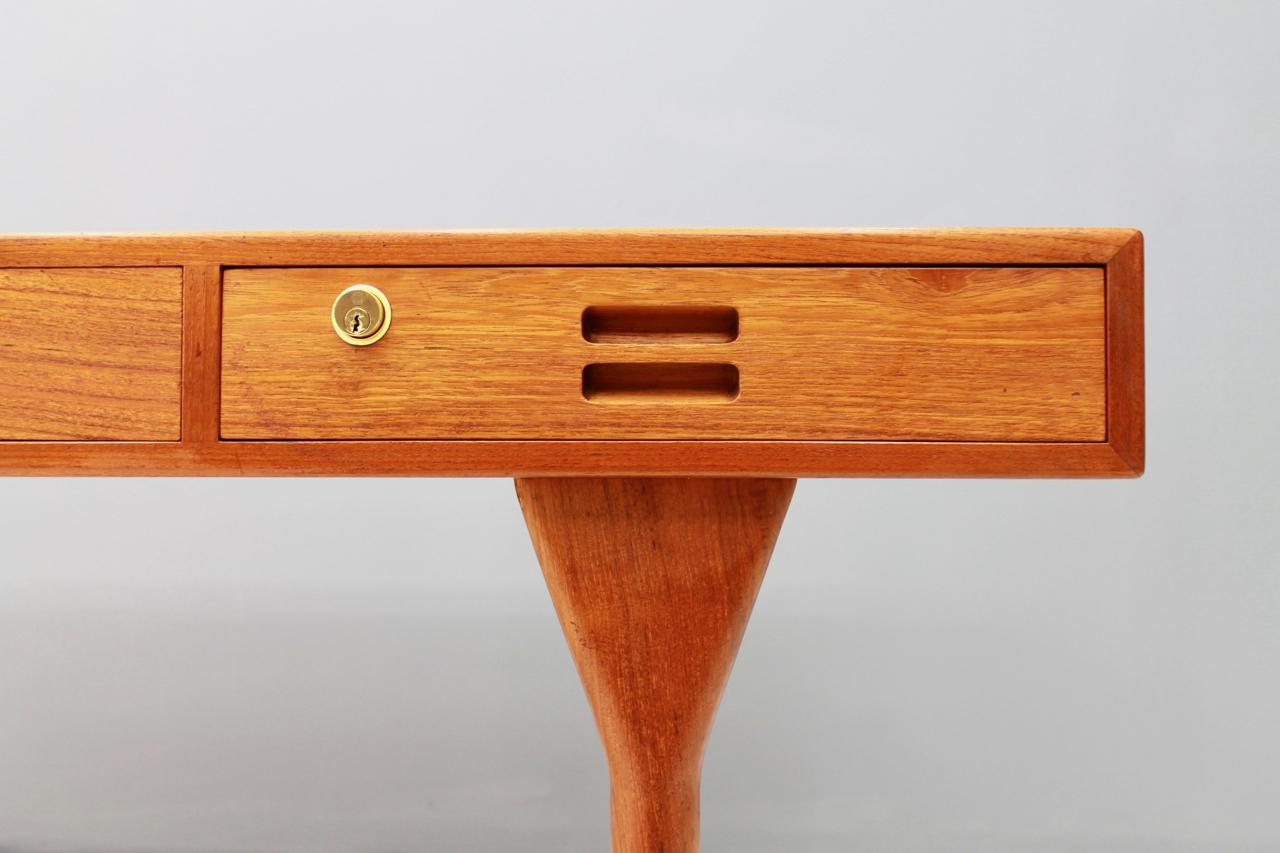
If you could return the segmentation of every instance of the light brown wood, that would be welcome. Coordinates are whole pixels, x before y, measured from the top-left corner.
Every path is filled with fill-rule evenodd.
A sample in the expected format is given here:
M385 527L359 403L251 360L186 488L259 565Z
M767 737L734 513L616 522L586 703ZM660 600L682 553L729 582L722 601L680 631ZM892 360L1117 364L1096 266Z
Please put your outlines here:
M7 475L82 476L437 476L442 477L611 476L890 477L1017 477L1123 478L1136 476L1133 468L1109 443L975 442L563 441L349 441L272 441L260 442L87 444L72 442L0 442L0 473Z
M794 487L794 480L644 479L519 479L517 492L557 613L590 701L609 762L614 853L697 853L701 762L712 722Z
M1136 476L1145 470L1144 301L1143 297L1144 265L1143 235L1135 232L1132 237L1111 260L1106 267L1108 316L1107 330L1109 442L1130 467Z
M204 444L218 441L220 408L221 294L221 268L210 263L185 266L183 273L183 389L182 432L184 442Z
M908 229L902 230L636 231L417 233L247 233L139 235L0 235L0 268L187 266L182 343L183 442L0 441L0 474L72 475L475 476L610 474L643 475L1131 477L1143 470L1142 235L1131 229ZM1071 265L1106 271L1107 423L1104 441L817 441L561 440L229 441L218 438L220 272L225 266L464 266L535 265L827 265L856 266Z
M121 269L0 269L0 387L0 440L177 441L180 437L181 304L181 271L175 268Z
M472 268L242 269L224 275L222 436L237 439L676 439L1102 441L1107 437L1104 275L1099 268ZM655 341L592 343L583 334L583 312L593 306L674 306L712 304L737 308L740 332L732 342L691 341L678 334L666 346ZM583 367L593 364L732 364L740 371L740 394L583 394ZM338 292L361 281L386 292L395 316L386 338L370 348L341 343L329 324L329 307Z
M734 229L397 232L276 232L90 235L0 235L0 266L174 265L216 263L226 266L485 265L711 265L731 264L954 265L1105 264L1138 232L1122 228L922 228L918 229Z

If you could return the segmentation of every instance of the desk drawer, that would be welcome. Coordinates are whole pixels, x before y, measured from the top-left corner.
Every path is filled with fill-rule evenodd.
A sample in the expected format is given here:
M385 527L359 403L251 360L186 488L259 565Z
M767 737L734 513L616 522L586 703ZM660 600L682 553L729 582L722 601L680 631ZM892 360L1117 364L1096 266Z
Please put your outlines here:
M0 440L177 441L180 437L180 407L182 272L180 268L68 268L64 269L0 269L0 389Z
M224 272L221 431L227 439L703 439L1103 442L1106 438L1104 275L1100 267L870 268L457 267L453 268L237 269ZM393 308L389 332L373 346L352 346L338 338L329 319L334 297L356 282L383 290Z

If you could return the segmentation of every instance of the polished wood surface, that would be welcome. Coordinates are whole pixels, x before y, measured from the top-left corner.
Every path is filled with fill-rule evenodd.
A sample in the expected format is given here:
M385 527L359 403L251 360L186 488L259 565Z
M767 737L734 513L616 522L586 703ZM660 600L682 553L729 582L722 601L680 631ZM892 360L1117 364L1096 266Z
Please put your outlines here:
M1145 464L1145 412L1144 325L1144 241L1141 233L1136 233L1106 265L1108 319L1107 324L1108 398L1108 442L1137 476L1143 473Z
M795 480L542 478L516 481L517 493L564 633L586 690L609 762L614 853L695 853L698 848L699 793L703 753L715 713L795 485Z
M176 235L0 235L0 268L183 266L181 442L0 441L0 474L75 475L357 475L484 476L607 474L620 475L906 476L1126 477L1143 470L1142 235L1130 229L908 229L904 230L200 234ZM303 440L240 441L221 438L221 277L239 267L563 265L607 265L1072 266L1104 271L1106 326L1106 430L1102 440L1075 441L585 440Z
M454 477L726 475L769 477L1008 477L1125 478L1141 473L1108 442L787 442L756 441L347 441L245 441L141 443L0 442L0 475L119 476L425 476Z
M222 437L238 439L325 439L374 438L1103 441L1106 433L1104 274L1100 268L609 268L350 268L230 270L224 275ZM733 341L701 341L676 333L663 345L655 331L642 340L590 341L583 314L594 306L676 307L710 304L736 308L739 330ZM334 297L355 282L373 284L390 298L395 317L388 335L374 347L344 345L331 330L328 313ZM651 374L664 388L646 389L640 372L634 394L584 394L584 367L599 362L619 366L656 363L671 366ZM679 364L734 365L741 374L740 394L683 394L661 380L680 378Z
M222 270L217 264L194 264L183 269L183 406L182 429L184 444L194 447L216 446L219 439L221 370L220 361L222 331L221 320Z
M177 441L180 437L181 304L182 271L174 268L0 269L0 440Z
M306 266L657 265L793 264L898 265L1104 265L1139 232L1123 228L908 228L902 229L660 229L527 231L379 232L275 232L89 235L0 235L0 266L179 265L217 263L227 266Z

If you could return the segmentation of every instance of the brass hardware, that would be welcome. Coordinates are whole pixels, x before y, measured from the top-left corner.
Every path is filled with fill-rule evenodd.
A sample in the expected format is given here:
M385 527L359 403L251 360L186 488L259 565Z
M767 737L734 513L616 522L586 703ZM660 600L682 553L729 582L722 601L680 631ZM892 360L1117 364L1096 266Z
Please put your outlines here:
M391 308L386 296L379 289L367 284L356 284L341 292L333 303L331 319L336 332L343 341L356 346L365 346L375 343L385 335L391 324Z

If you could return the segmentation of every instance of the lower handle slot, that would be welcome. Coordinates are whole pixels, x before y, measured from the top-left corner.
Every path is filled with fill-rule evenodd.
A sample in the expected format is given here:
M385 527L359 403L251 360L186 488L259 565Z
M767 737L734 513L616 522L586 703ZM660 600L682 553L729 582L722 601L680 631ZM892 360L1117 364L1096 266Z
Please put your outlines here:
M739 371L736 365L721 363L594 363L584 367L582 375L582 394L587 400L604 403L655 402L688 403L721 403L734 401L739 395Z

